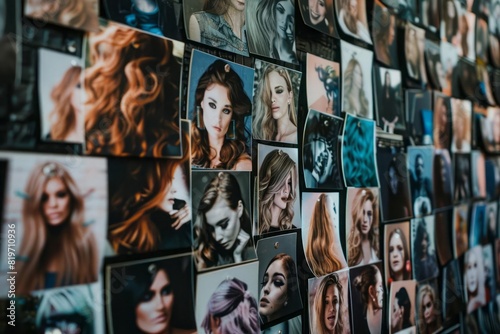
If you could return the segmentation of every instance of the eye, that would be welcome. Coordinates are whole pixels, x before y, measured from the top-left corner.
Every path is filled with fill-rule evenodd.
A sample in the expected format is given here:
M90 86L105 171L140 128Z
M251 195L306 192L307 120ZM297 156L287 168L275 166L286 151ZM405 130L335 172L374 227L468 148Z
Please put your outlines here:
M41 198L42 203L46 202L48 199L48 195L44 193Z
M61 198L63 198L67 196L69 194L65 191L59 191L56 193L56 197Z
M216 109L216 107L217 107L215 103L211 102L208 103L208 104L211 109Z
M263 286L267 285L268 281L268 277L266 276L264 276L263 281L261 283L262 287Z
M222 111L223 113L227 115L231 114L232 110L228 108L224 108Z
M276 88L275 90L276 94L282 94L284 91L284 89L280 87L281 88Z
M392 246L389 247L389 251L391 254L394 250L394 247Z
M285 285L285 282L280 279L277 279L273 280L273 285L279 288L280 288Z
M161 291L161 295L164 296L170 295L172 292L172 288L170 284L166 285L165 285Z
M143 302L147 302L151 300L153 298L154 294L152 291L148 291L146 292L145 292L140 301Z
M284 14L285 10L283 6L280 4L278 4L277 9L280 14Z

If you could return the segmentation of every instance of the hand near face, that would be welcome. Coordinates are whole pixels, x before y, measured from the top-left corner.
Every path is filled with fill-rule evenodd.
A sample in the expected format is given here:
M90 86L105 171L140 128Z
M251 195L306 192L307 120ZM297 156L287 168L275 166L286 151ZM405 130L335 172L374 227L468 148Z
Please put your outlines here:
M190 208L191 207L186 204L179 210L173 210L170 212L171 218L175 219L171 226L176 230L178 230L186 223L192 220L192 214Z
M238 263L242 261L242 254L246 246L250 239L250 235L242 229L241 229L238 235L237 240L237 246L234 251L233 254L234 259L235 263Z

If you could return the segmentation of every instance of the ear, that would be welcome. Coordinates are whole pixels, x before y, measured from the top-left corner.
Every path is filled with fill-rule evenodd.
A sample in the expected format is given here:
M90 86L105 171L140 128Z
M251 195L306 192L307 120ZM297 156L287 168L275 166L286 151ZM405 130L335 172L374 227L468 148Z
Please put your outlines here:
M368 293L370 297L373 301L374 298L376 300L377 298L375 288L372 284L368 289Z
M243 204L241 200L240 201L239 199L237 208L238 218L241 218L244 210Z

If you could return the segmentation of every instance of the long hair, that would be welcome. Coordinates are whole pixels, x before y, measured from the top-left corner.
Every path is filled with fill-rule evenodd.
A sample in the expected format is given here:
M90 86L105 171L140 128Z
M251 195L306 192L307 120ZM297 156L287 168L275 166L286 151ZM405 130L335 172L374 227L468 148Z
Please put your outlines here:
M223 15L227 12L229 5L229 1L231 0L206 0L203 6L203 11L213 14L218 15Z
M196 240L195 243L195 255L199 268L212 267L217 265L219 261L219 257L232 257L234 249L237 245L236 242L231 250L226 250L214 239L213 232L213 227L207 223L205 215L213 206L218 198L224 199L232 210L237 210L240 200L243 205L243 213L240 218L241 229L242 229L251 236L252 232L250 217L244 203L240 187L235 176L225 172L221 172L215 177L214 177L206 187L199 203L194 230Z
M333 246L336 242L335 233L333 229L333 217L330 216L330 211L328 207L327 194L321 194L315 204L309 228L308 239L306 249L306 257L313 272L316 276L322 276L336 271L342 268L342 262L333 251Z
M359 89L360 91L359 96L352 96L351 92L353 88L354 84L354 71L357 66L362 72L362 68L358 60L354 58L351 58L348 63L346 68L343 74L344 76L344 83L345 91L343 96L347 99L348 104L351 106L355 105L354 101L359 101L360 106L360 110L356 110L355 114L364 117L368 117L369 103L365 92L363 86Z
M62 79L53 89L51 93L51 98L54 103L54 107L50 114L51 125L50 128L50 137L54 140L65 140L69 133L76 129L78 124L77 114L79 111L75 110L71 102L72 97L74 93L74 89L79 83L82 70L81 66L71 66L65 73Z
M444 33L446 38L448 42L451 42L452 37L455 36L458 30L459 22L458 23L459 15L454 0L447 0L442 2L443 6L443 20L445 25L445 29ZM451 18L446 14L448 10L446 7L447 7L449 3L453 6L453 10L455 14L456 15L452 18Z
M485 301L484 268L482 255L482 251L481 247L477 246L470 249L465 253L464 262L465 273L464 276L464 284L466 291L467 302L470 302L470 298L478 297L484 305ZM469 283L467 277L467 270L477 270L477 287L475 291L469 291ZM477 262L477 268L467 269L470 260L472 255Z
M53 21L76 29L83 28L90 28L98 26L98 17L96 12L92 8L92 1L86 0L68 0L48 1L28 0L26 11L30 11L27 15L37 18Z
M282 0L260 0L256 6L255 12L253 16L254 19L247 22L248 44L249 50L260 55L270 56L271 54L273 42L277 38L275 9L277 3Z
M338 313L337 322L334 330L335 334L339 334L343 333L344 324L343 321L342 310L344 302L343 289L340 279L337 273L333 273L323 278L318 287L316 293L314 297L314 314L313 318L315 325L315 330L320 334L328 334L329 330L326 328L324 319L325 309L325 300L327 291L330 286L337 288L339 293L338 306Z
M57 263L60 269L57 273L56 286L72 284L84 284L94 282L98 275L98 257L96 240L92 230L84 226L84 199L73 178L63 166L55 162L46 162L35 167L30 176L26 185L25 192L27 196L23 203L22 209L23 227L23 234L20 251L23 261L18 261L19 271L24 274L18 278L18 293L23 294L38 289L43 289L46 283L45 276L51 263ZM64 183L70 197L70 214L67 220L63 222L58 226L49 227L44 217L43 211L44 193L47 182L53 178L57 178Z
M402 242L403 246L404 255L403 262L403 280L407 280L410 279L410 272L407 267L407 266L409 259L408 246L406 238L403 232L400 228L397 228L391 232L387 240L387 246L389 249L389 245L392 237L397 234L400 238ZM395 274L392 270L391 266L389 264L389 273L390 279L394 279ZM389 251L388 253L389 258L390 256Z
M433 288L428 284L424 284L426 285L421 286L419 290L419 309L420 317L418 326L419 328L419 333L429 333L429 331L433 332L441 327L441 320L440 316L438 312L439 306L438 300L436 298L435 292ZM431 300L433 304L435 321L435 325L434 328L429 328L427 324L423 318L424 314L425 304L424 306L423 300L427 294Z
M267 65L264 70L261 79L259 82L256 90L255 99L255 120L253 123L253 134L255 139L274 140L277 134L277 121L273 119L271 107L272 103L272 88L269 81L269 74L273 72L277 73L285 80L288 92L292 94L292 98L290 100L288 111L288 117L293 125L297 126L297 118L294 100L294 93L291 79L287 70L275 65Z
M471 131L470 122L470 116L466 109L464 102L460 101L455 104L456 108L453 109L453 123L452 121L454 140L455 146L457 150L462 150L462 144L470 142L470 129ZM460 122L462 126L462 130L459 127Z
M237 278L227 279L221 282L210 298L207 305L207 312L200 326L204 328L206 333L211 333L211 319L216 318L220 320L220 324L218 328L218 333L225 334L247 334L260 333L260 326L258 308L257 302L248 290L247 284Z
M161 157L167 155L172 146L178 146L180 142L178 117L179 71L180 66L172 55L173 42L121 26L110 24L105 30L91 38L90 53L92 66L87 71L85 78L85 87L88 97L85 124L87 153L126 156L132 155Z
M236 135L236 139L230 140L226 139L219 153L220 159L220 164L215 167L222 169L233 169L237 162L243 158L246 154L245 131L244 117L250 113L251 109L251 101L245 92L242 80L236 72L231 67L228 63L222 60L215 60L207 69L200 78L195 93L195 106L199 107L199 115L195 111L194 116L203 119L203 111L201 107L201 103L207 89L214 85L221 85L227 89L229 100L232 106L232 119L235 123ZM192 162L194 166L211 168L211 157L215 156L214 149L210 145L207 131L198 127L195 120L193 120L191 130L192 143L191 148Z
M411 301L409 297L408 293L405 287L401 287L396 293L394 297L398 299L398 306L404 308L402 329L404 329L412 326L412 324L410 318L412 313L411 308Z
M386 7L384 7L379 3L377 3L374 8L374 15L375 19L373 21L373 35L375 44L380 44L381 47L376 49L384 52L382 56L386 59L390 61L390 53L388 41L388 37L390 33L391 26L391 22L394 18Z
M362 300L363 308L363 313L366 315L368 304L373 302L369 293L369 288L373 286L375 288L377 281L377 274L380 273L379 269L374 265L369 265L357 276L355 278L353 282L354 287L359 291Z
M435 102L434 115L433 135L434 139L435 147L438 148L448 149L450 142L450 135L448 129L448 124L442 124L441 115L442 111L440 109L445 108L447 122L450 122L450 117L449 112L450 108L449 101L443 97L438 97ZM444 131L441 129L444 128Z
M279 149L269 152L262 163L259 173L259 226L259 234L265 233L271 228L272 216L272 207L274 200L274 196L278 196L281 189L285 186L287 178L291 173L292 184L288 198L286 208L280 212L278 220L280 230L288 229L292 229L292 222L294 215L293 205L296 198L296 185L298 180L296 163L292 160L288 154Z
M363 188L356 192L351 211L352 223L348 238L348 265L353 266L359 264L363 257L363 254L361 246L362 240L362 236L360 231L363 220L363 207L366 201L372 201L372 224L368 235L368 239L372 248L378 256L379 252L379 233L378 229L379 211L378 199L369 188Z
M353 16L350 11L350 0L342 0L342 4L341 6L343 10L344 15L343 17L345 24L349 31L353 33L353 34L357 34L358 32L358 28L357 24L358 20L357 16Z
M425 221L421 218L418 220L418 224L417 226L415 239L413 245L413 249L414 253L413 254L416 261L414 262L419 263L420 259L425 255L429 257L429 245L426 252L425 254L424 254L421 246L424 239L425 237L430 245L429 235L426 229L425 225ZM416 269L414 270L418 271L418 265Z

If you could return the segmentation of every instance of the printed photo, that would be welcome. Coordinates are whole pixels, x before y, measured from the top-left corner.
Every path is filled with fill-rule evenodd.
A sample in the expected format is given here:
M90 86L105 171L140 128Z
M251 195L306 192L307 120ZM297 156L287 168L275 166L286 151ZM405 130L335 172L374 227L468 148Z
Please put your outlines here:
M454 156L454 202L459 203L472 198L471 168L470 164L471 160L471 155L467 154L455 153Z
M412 256L413 266L413 278L419 282L431 278L436 278L439 274L439 269L436 256L435 245L435 241L434 216L426 216L428 217L412 219L411 224L413 258Z
M490 33L488 36L488 47L489 51L488 53L489 59L489 63L495 67L500 69L500 37L495 36L494 34ZM500 4L498 7L500 8Z
M328 35L334 37L338 37L337 29L335 25L334 10L333 0L299 0L299 5L302 17L305 24L310 27L320 32Z
M463 274L464 279L463 280L466 306L466 311L468 315L475 310L485 305L486 304L485 279L483 256L482 247L478 245L470 249L466 252L464 257Z
M440 45L436 42L427 38L425 41L425 52L424 50L425 61L428 77L428 85L435 90L440 91L447 85L446 78L441 59L440 50Z
M495 96L494 98L490 80L490 73L488 73L488 69L486 65L481 63L477 63L476 66L477 88L476 93L477 99L479 99L483 104L496 105Z
M471 170L472 180L472 196L476 198L486 198L486 178L485 159L485 155L481 151L475 150L471 150L471 162L472 166Z
M500 38L500 1L496 0L494 0L490 2L489 18L489 28L490 32Z
M437 149L449 149L451 141L451 100L450 98L438 93L434 93L434 110L433 135L434 147Z
M469 235L469 247L471 248L475 246L487 243L487 229L486 231L487 224L486 207L486 203L481 201L482 202L476 202L472 204L472 208L470 220Z
M384 131L390 133L405 130L406 126L403 109L403 92L401 84L401 72L398 70L394 70L378 66L374 66L375 78L375 90L377 125L379 127Z
M433 172L434 207L434 210L451 206L453 202L453 179L451 161L450 155L447 149L438 149L434 151Z
M487 110L488 114L486 119L488 124L485 133L483 132L483 136L489 144L488 149L489 147L490 152L500 152L500 107L489 107Z
M464 203L465 204L456 205L454 208L454 231L453 235L454 251L454 257L457 258L461 257L467 250L469 247L468 237L469 217L469 208L468 204Z
M386 284L388 287L396 281L403 281L411 279L412 275L412 271L410 247L410 222L402 222L395 224L385 224L384 229L385 250L384 254L385 272Z
M463 10L458 0L446 0L442 2L441 21L441 36L442 40L451 43L458 37L459 33L459 24L461 15Z
M483 254L484 270L484 280L485 298L485 302L488 303L495 298L496 294L495 287L495 273L493 253L493 248L491 244L487 244L482 247Z
M432 201L433 197L432 181L433 169L433 161L434 151L432 147L428 147L422 146L418 147L414 146L410 146L408 149L408 162L410 182L410 188L413 207L413 212L416 217L424 216L432 213L433 207Z
M464 301L463 292L462 277L460 273L459 264L459 260L453 260L443 268L442 281L442 288L441 290L443 306L443 313L444 327L447 324L456 322L456 318L461 314L465 306Z
M487 231L485 233L487 237L487 242L493 244L497 238L499 230L498 229L498 202L494 201L487 203L486 210L486 227Z
M487 50L488 52L488 25L487 21L482 18L478 16L476 21L475 40L475 48L476 58L481 60L484 63L488 63Z
M452 238L451 234L453 233L452 220L453 222L453 213L451 209L448 209L439 211L435 215L435 235L439 237L439 242L436 242L436 251L439 262L441 266L443 266L453 259L453 255L452 250L453 247L452 242Z
M405 29L404 50L404 57L406 65L401 67L405 68L406 78L412 81L420 84L424 84L427 82L427 78L425 68L424 54L425 44L425 30L409 23L408 22Z
M437 32L440 28L440 2L429 0L420 0L420 16L422 20L422 24L428 28L431 32Z
M307 60L307 80L306 84L307 88L307 94L308 108L313 109L328 114L339 116L341 112L340 99L340 70L339 63L316 56L308 53L306 58Z
M380 1L375 1L373 12L372 33L374 44L375 55L377 60L387 66L393 68L398 68L399 66L397 51L397 38L396 19L396 15L391 13L389 9L384 6Z
M404 333L415 333L417 323L415 316L417 307L415 302L416 300L416 288L417 282L412 280L404 280L406 281L393 282L390 288L390 300L388 316L389 330L391 334L404 331Z
M442 328L442 319L441 302L437 285L437 280L431 280L418 284L417 307L417 319L419 333L434 333L438 331Z
M453 137L451 145L451 153L470 153L471 147L471 135L472 129L471 125L472 113L472 105L471 101L452 98L451 100L452 116L452 127Z
M407 128L413 142L417 145L432 145L432 131L433 127L432 110L432 92L430 91L418 89L405 89L405 107L407 124Z
M368 27L366 4L365 0L335 0L335 5L337 20L341 30L345 35L353 37L372 45L372 42Z

